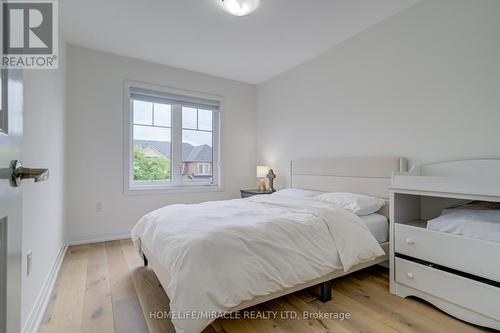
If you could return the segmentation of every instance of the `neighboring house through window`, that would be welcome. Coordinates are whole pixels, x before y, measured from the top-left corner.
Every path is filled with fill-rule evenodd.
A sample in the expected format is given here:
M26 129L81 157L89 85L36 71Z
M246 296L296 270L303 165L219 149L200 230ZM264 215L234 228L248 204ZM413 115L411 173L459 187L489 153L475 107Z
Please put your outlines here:
M220 98L204 95L131 82L126 82L125 86L126 102L126 146L128 152L125 167L126 171L125 180L126 184L125 188L126 192L140 190L155 190L162 189L169 190L201 187L205 189L211 189L218 188L220 184L219 151L219 126Z

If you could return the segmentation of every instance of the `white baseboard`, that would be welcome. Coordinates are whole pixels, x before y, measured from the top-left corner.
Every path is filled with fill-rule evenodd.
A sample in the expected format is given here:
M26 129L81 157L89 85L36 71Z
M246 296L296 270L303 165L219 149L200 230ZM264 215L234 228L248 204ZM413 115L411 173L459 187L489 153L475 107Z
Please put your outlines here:
M69 239L68 246L87 244L100 242L131 238L130 231L119 231L117 232L107 232L101 233L97 232L93 233L89 233L69 234Z
M33 307L23 327L22 332L25 333L37 333L41 324L42 319L47 306L60 270L60 269L68 247L65 243L61 248L48 274L36 299Z
M130 232L115 232L111 233L94 233L76 234L70 235L70 241L62 246L56 258L53 263L51 268L37 297L33 307L23 327L22 332L25 333L37 333L41 324L42 319L48 304L64 258L67 250L68 246L93 243L98 242L122 239L130 238Z

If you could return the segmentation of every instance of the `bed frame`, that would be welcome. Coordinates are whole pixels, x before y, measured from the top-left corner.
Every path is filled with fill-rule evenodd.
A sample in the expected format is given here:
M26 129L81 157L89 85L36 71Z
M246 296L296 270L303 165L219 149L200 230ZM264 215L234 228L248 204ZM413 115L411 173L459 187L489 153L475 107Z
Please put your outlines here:
M351 158L313 159L303 159L291 161L290 166L290 187L322 191L353 192L382 198L388 200L390 183L393 172L407 172L407 160L399 157L353 157ZM336 278L388 260L389 256L389 242L380 244L386 254L371 261L354 266L346 272L338 270L322 277L297 286L246 301L228 310L231 312L235 312L300 290L318 285L320 286L320 300L325 303L331 299L332 280ZM168 281L166 274L155 257L146 247L142 246L144 264L152 268L162 285L166 285ZM388 202L378 213L388 217L389 215Z

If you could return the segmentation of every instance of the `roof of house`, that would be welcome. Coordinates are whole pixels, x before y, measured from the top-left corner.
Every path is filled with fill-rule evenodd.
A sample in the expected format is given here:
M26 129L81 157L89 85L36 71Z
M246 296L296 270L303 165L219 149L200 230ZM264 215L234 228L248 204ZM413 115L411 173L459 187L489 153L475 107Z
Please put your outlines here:
M186 162L211 162L212 160L212 148L207 145L194 146L188 145L192 147L191 151L187 154L187 149L183 149L183 161Z
M212 162L212 148L207 145L194 146L188 143L182 143L182 154L183 162ZM164 141L154 141L138 140L134 140L134 145L139 146L144 149L150 147L154 148L161 153L166 156L171 156L170 152L171 150L171 143Z

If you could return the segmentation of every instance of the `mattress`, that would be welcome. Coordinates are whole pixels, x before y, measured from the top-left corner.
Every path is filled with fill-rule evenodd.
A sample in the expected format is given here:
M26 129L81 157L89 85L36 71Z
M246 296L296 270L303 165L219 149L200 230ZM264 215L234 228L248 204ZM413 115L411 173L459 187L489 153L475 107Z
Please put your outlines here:
M361 216L360 217L366 225L375 238L380 244L388 241L389 237L389 223L387 218L383 215L374 213L369 215Z
M439 217L428 221L427 228L432 230L450 233L463 236L491 241L500 242L500 209L485 209L463 208L457 208L453 209L444 209L442 213Z

